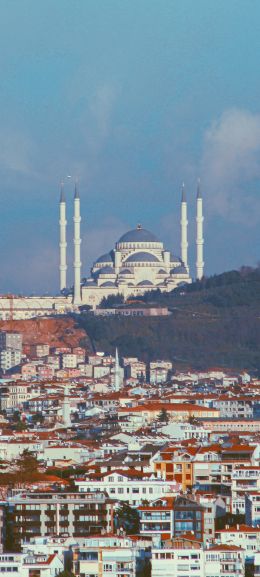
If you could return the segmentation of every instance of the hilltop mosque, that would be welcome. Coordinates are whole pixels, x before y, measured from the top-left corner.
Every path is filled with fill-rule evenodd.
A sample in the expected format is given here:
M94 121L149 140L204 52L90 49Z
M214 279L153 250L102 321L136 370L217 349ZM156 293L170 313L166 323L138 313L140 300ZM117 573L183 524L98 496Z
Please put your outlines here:
M108 248L107 252L98 258L93 264L90 277L81 281L81 266L80 247L81 243L80 230L81 217L80 210L80 199L77 187L75 187L74 204L74 305L79 306L85 304L95 307L100 304L103 297L122 294L125 298L142 295L147 291L159 289L164 292L170 292L179 285L193 282L189 274L188 256L188 236L187 203L184 187L182 188L181 211L181 258L165 248L163 242L139 223L136 228L123 234L112 249ZM66 203L62 186L60 201L60 290L64 291L67 287L66 275L67 271L66 244ZM196 243L197 249L196 274L197 278L202 279L204 270L203 253L203 203L199 185L198 184L197 199L197 215L196 219L197 227Z

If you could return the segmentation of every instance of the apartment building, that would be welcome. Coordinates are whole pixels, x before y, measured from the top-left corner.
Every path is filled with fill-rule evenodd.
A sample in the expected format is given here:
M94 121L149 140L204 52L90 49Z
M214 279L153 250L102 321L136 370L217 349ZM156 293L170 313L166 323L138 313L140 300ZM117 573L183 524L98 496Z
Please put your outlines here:
M163 540L179 536L183 533L192 532L197 539L202 540L204 531L204 510L202 506L196 502L183 496L178 496L175 498L171 497L154 500L148 507L147 505L138 507L140 518L140 532L144 535L156 536L161 535Z
M232 473L232 481L231 485L232 495L232 512L236 513L245 514L245 494L249 494L254 493L260 488L260 466L246 465L236 465Z
M5 371L9 370L14 367L19 365L21 362L22 355L20 350L13 350L7 349L9 350L1 350L0 353L0 366L1 370L5 372Z
M10 332L4 331L0 331L0 350L11 350L22 351L22 334L14 331Z
M106 497L103 493L84 493L56 492L50 491L45 493L35 492L26 492L10 497L7 501L10 529L12 532L14 545L18 547L22 544L28 542L32 538L50 536L54 535L59 536L85 536L93 534L99 534L103 531L111 532L113 524L113 504Z
M144 550L139 547L137 542L128 537L112 536L107 536L103 535L96 538L86 539L85 543L79 547L73 548L73 565L72 569L76 577L89 577L90 575L94 577L136 577L145 565L145 557Z
M164 548L152 549L152 577L178 577L181 575L186 575L190 577L223 577L224 574L227 577L244 577L245 572L244 554L243 550L235 546L230 546L224 545L214 546L208 549L204 549L195 541L193 545L182 541L176 547L168 545Z
M129 469L127 470L116 470L112 472L108 472L101 474L92 474L82 479L76 479L75 483L80 493L87 492L106 491L110 498L120 501L126 501L131 505L137 506L141 504L143 500L150 501L168 494L171 489L170 484L166 481L157 478L151 473L143 473Z
M64 569L63 563L57 554L45 555L47 554L36 554L7 553L0 555L0 575L16 575L20 577L55 577Z
M245 558L246 562L254 563L254 556L257 551L260 551L260 527L253 527L243 524L230 527L217 531L216 532L216 537L222 545L235 545L243 549L245 553Z

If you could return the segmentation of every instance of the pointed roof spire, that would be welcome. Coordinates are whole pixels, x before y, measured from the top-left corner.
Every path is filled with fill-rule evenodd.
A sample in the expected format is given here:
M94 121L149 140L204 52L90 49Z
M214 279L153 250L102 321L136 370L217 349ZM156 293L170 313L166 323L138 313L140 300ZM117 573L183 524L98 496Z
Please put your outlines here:
M182 203L186 202L186 193L184 183L182 185L182 194L181 201Z
M200 186L200 179L199 177L197 184L197 199L201 199L202 198Z
M78 182L76 179L75 184L75 186L74 199L78 199L80 198L78 188Z
M115 365L117 369L119 365L119 360L118 349L116 346L115 357Z
M60 203L64 203L65 201L64 187L64 183L65 182L61 181L60 186Z

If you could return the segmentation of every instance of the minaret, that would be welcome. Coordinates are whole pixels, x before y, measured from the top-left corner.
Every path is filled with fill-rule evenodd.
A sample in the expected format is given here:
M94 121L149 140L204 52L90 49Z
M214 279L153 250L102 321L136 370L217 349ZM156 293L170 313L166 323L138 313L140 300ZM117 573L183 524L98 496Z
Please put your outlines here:
M181 222L180 220L181 228L181 259L185 266L188 267L188 246L187 233L188 229L187 210L187 205L185 189L183 183L182 188L181 210Z
M74 223L74 299L73 301L75 305L81 305L81 272L80 247L81 243L80 232L80 224L81 220L80 211L80 199L78 191L77 184L75 184L74 205L74 219L73 217Z
M197 208L196 225L197 223L196 230L196 244L197 250L196 273L196 279L201 280L204 275L203 247L204 243L203 234L203 223L204 219L203 214L203 200L201 195L200 186L200 181L198 181L197 196Z
M70 403L69 386L70 385L66 384L64 390L64 395L62 411L62 417L65 427L69 427L71 426L70 409Z
M117 393L120 390L121 386L121 378L119 360L118 350L116 347L115 360L114 381L114 389Z
M66 284L67 267L66 252L67 248L66 235L66 228L67 224L66 217L66 203L64 193L64 185L62 181L61 185L61 189L59 209L59 214L60 240L59 244L60 250L60 264L59 268L60 272L60 291L66 288L67 282Z

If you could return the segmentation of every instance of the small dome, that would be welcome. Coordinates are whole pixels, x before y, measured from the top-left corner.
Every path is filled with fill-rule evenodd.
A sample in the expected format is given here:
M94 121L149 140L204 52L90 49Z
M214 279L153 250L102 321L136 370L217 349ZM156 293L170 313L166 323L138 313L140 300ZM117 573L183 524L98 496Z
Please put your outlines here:
M160 269L158 272L158 274L167 274L165 270L164 269Z
M100 284L101 289L103 287L114 287L116 286L115 283L114 283L111 281L107 281L101 285Z
M131 275L133 274L131 270L129 269L122 269L119 274L122 275L126 275L130 274Z
M146 252L142 251L144 252L136 252L130 255L125 261L126 263L135 262L159 262L159 259L154 255L150 253Z
M160 242L154 234L138 225L137 228L129 231L120 237L118 244L120 243L145 242L143 243L149 242L156 243Z
M102 267L98 272L97 270L98 274L115 274L114 271L114 269L110 266L104 266L106 267Z
M187 274L187 270L185 266L183 265L177 267L173 269L172 268L171 274Z
M139 282L137 286L153 286L153 283L151 281L147 280L142 280L144 281Z
M96 261L96 263L107 263L111 262L112 264L113 260L111 254L112 253L108 253L101 255Z

